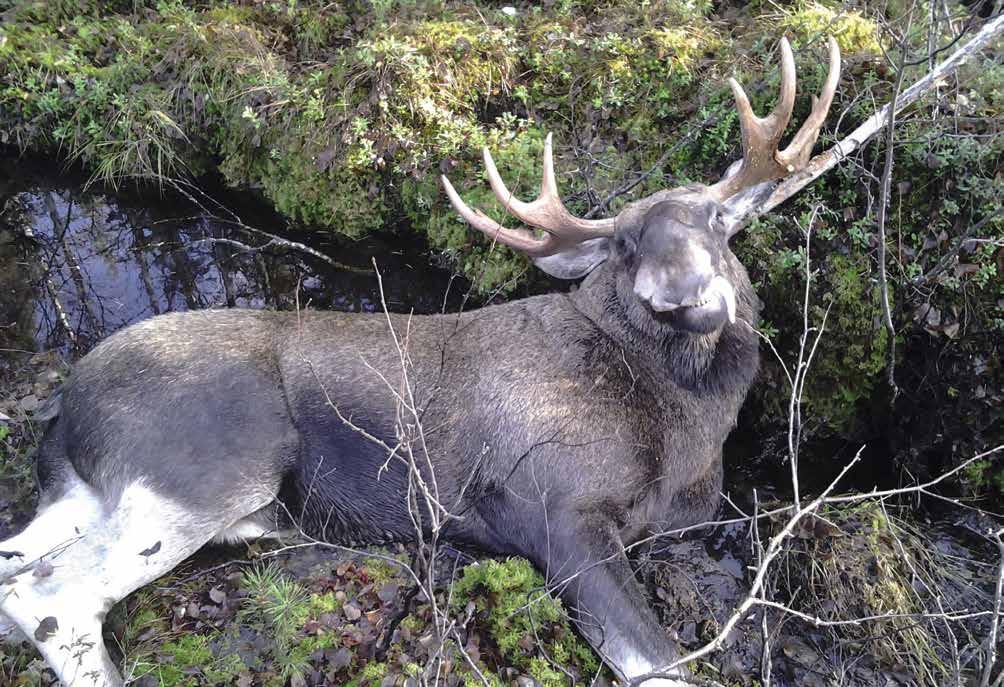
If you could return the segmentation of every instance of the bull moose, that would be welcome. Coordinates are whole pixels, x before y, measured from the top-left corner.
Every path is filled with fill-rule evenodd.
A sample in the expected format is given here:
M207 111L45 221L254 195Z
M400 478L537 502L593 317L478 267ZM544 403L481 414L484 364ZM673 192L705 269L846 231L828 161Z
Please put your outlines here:
M327 542L357 544L410 540L416 535L409 512L407 467L392 459L374 438L394 443L396 387L404 373L387 325L408 331L409 383L422 410L426 449L442 502L458 505L446 538L493 554L525 556L555 584L583 635L621 681L650 687L682 684L681 669L662 671L679 657L635 580L624 548L649 533L701 522L716 513L722 480L722 446L758 368L758 339L753 327L759 306L746 271L728 247L752 204L807 162L840 78L839 51L830 39L828 77L805 122L784 150L778 148L795 101L795 68L790 46L782 39L780 98L769 117L756 117L741 86L731 81L741 125L743 158L716 183L663 190L626 206L615 218L588 220L571 216L558 198L550 135L545 142L541 196L529 204L516 199L506 187L487 149L483 155L491 187L507 211L534 229L504 227L464 203L446 177L441 180L454 207L475 229L534 258L540 268L562 278L586 277L575 291L536 296L453 315L414 316L306 311L277 312L230 309L167 314L137 323L109 337L79 361L40 417L48 423L37 456L38 512L25 530L0 544L0 614L27 634L65 685L118 686L123 681L102 640L102 621L115 602L167 572L206 543L272 536L292 529Z

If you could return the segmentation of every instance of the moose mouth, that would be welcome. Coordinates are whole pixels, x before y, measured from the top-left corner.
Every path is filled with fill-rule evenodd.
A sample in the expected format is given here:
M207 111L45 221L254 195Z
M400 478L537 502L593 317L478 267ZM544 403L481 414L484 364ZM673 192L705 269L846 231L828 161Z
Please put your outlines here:
M730 323L735 323L736 315L736 302L734 289L730 282L724 277L719 275L713 278L697 298L685 299L680 303L660 302L649 302L649 306L657 313L667 315L668 319L690 321L713 319L719 315L725 315Z

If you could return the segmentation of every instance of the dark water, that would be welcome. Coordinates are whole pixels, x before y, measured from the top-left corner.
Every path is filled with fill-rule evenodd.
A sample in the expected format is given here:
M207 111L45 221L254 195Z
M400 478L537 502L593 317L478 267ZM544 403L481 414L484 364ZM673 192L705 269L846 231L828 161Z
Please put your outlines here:
M423 313L459 309L469 284L435 265L419 244L372 236L354 243L328 241L322 233L283 230L283 223L264 208L252 205L237 209L248 224L293 241L303 241L330 257L335 265L302 252L280 248L248 251L231 242L259 248L270 238L238 227L231 213L236 204L229 198L225 210L204 202L201 207L180 196L134 196L82 190L82 178L27 173L0 183L0 202L4 202L0 223L0 291L3 295L0 347L23 350L59 350L71 358L86 351L102 338L130 323L169 311L223 307L291 309L296 307L371 312L383 308L374 259L382 277L384 301L390 311Z

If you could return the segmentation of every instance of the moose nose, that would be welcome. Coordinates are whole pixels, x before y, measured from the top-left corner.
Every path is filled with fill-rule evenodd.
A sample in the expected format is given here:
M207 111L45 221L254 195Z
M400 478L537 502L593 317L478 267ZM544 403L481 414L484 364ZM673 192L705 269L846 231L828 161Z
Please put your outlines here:
M686 276L681 282L677 288L677 293L681 294L680 305L687 306L691 306L700 302L702 298L714 277L714 274L710 270L706 272L692 273Z

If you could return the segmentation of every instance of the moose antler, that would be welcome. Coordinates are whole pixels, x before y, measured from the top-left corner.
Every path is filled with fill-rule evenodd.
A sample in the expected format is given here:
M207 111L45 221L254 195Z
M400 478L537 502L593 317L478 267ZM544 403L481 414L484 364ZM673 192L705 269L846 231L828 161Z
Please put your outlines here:
M839 80L840 66L840 52L836 42L831 36L828 41L829 51L829 68L827 78L819 98L812 96L812 110L785 150L778 150L777 146L791 118L795 96L796 81L794 61L790 45L785 37L781 39L782 60L780 97L774 109L767 117L761 118L756 116L742 87L734 78L729 80L739 115L743 150L743 158L738 170L710 187L710 192L721 202L747 188L772 180L782 178L801 169L806 165L831 103Z
M544 230L548 236L539 239L527 228L507 228L487 216L479 210L466 205L445 175L441 176L441 181L454 208L469 224L492 238L534 257L545 257L559 252L585 240L614 235L616 218L593 220L582 219L574 216L565 208L558 194L553 163L552 136L549 132L545 141L543 161L543 175L540 194L533 202L527 203L516 198L506 187L487 147L483 150L484 160L490 184L497 198L505 207L508 212L529 226Z

